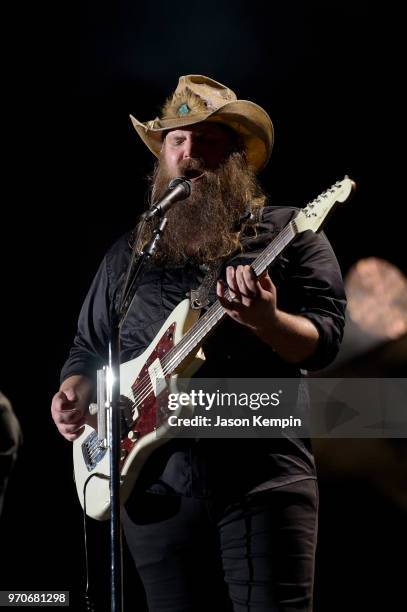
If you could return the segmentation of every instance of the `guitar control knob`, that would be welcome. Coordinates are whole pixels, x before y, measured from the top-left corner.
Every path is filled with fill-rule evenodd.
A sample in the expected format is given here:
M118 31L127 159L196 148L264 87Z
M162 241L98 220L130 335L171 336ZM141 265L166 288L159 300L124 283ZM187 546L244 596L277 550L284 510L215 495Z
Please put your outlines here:
M96 403L92 403L90 404L88 409L90 414L93 415L97 414L98 412L98 404Z
M138 432L132 430L130 431L129 431L127 435L129 439L133 441L137 440L139 436Z

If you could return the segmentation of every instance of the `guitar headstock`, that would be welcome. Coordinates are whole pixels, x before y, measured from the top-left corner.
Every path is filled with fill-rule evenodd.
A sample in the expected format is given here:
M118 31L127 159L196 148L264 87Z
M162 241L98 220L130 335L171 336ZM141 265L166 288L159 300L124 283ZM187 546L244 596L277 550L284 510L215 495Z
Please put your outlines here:
M356 186L355 182L351 180L347 175L343 180L337 182L302 209L294 220L296 228L299 233L309 229L316 233L331 210L337 203L341 203L346 201Z

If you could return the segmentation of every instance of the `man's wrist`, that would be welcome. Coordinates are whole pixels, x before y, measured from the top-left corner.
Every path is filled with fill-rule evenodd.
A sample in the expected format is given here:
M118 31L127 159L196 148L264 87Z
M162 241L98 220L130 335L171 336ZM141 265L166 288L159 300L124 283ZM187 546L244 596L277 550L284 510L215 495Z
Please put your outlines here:
M263 317L259 323L259 324L253 327L256 332L263 333L269 330L278 329L282 326L282 317L284 313L276 307L271 309L267 317Z
M260 338L268 344L275 350L275 349L272 345L272 340L274 335L278 333L279 330L281 330L283 324L282 320L282 316L284 313L277 308L274 308L270 316L262 320L260 324L252 327L253 332Z

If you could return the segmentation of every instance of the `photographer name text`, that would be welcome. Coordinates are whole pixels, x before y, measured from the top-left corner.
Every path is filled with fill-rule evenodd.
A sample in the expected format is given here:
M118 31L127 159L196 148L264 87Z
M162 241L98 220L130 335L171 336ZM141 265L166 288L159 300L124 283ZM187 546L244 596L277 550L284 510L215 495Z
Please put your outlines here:
M198 415L190 418L182 417L175 415L171 415L168 419L168 425L172 427L261 427L274 427L283 429L287 427L302 427L302 420L291 416L283 418L270 418L259 415L253 415L249 418L245 417L241 418L223 418L217 414L216 419L211 417Z

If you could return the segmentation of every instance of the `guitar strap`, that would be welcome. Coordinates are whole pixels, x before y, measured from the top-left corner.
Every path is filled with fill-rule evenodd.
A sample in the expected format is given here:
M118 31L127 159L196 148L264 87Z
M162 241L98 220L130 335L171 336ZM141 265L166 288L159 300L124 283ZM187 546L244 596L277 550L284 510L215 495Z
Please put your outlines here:
M199 287L189 292L190 306L193 309L200 309L206 307L209 303L209 294L213 286L219 277L224 261L224 259L214 261L207 265L201 266L207 271Z

